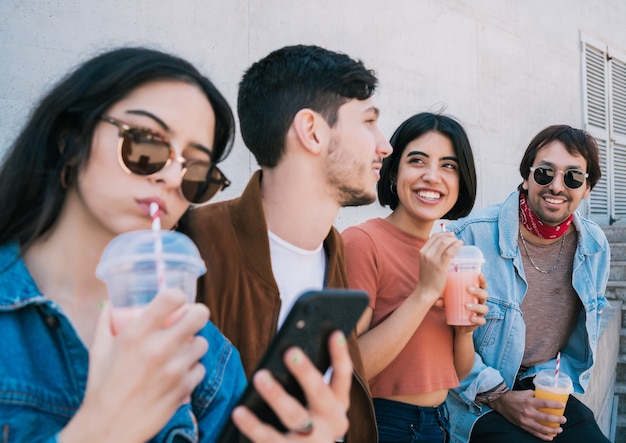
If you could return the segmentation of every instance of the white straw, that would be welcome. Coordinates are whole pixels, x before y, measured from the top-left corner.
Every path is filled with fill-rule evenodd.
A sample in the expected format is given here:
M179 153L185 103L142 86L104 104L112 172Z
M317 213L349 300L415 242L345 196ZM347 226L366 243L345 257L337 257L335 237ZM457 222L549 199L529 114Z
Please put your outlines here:
M157 203L153 202L150 205L150 214L152 221L152 231L154 232L156 264L158 287L159 292L163 291L166 287L165 272L165 265L163 257L163 246L162 239L160 234L161 230L161 223L160 218L158 215L159 207Z

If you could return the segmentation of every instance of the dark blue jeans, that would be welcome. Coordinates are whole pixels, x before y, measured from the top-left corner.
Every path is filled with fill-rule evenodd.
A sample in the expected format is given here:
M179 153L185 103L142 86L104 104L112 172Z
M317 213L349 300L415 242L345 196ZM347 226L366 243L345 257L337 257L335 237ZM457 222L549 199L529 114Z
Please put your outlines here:
M422 407L380 398L373 399L380 443L409 443L416 442L445 443L449 441L449 420L448 413L445 403L435 407Z

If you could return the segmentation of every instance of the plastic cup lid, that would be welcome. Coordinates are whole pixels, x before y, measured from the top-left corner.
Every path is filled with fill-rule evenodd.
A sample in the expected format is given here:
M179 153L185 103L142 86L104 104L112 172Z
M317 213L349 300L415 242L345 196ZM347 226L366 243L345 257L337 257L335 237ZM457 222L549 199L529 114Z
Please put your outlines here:
M179 232L163 230L163 231L140 230L128 232L117 236L106 246L96 269L96 277L101 278L106 278L112 270L118 267L134 263L151 262L157 260L157 253L155 249L157 236L161 238L162 252L158 255L166 262L175 262L197 268L199 277L207 270L196 246L190 238Z
M556 389L570 390L573 391L573 383L569 376L562 372L559 372L558 379L556 375L554 370L549 370L545 369L537 373L533 381L535 385L539 384L540 385L548 388L552 387Z
M476 263L481 264L485 263L484 257L481 251L477 246L469 245L463 245L453 258L451 260L450 264L472 264Z

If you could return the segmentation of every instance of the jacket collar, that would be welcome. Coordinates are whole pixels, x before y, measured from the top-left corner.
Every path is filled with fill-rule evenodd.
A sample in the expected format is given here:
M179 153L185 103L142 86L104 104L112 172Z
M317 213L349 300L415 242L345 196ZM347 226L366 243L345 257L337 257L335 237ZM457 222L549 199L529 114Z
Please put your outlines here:
M233 204L229 205L229 210L235 232L240 243L239 247L246 252L247 259L251 268L260 276L271 279L268 283L277 287L271 268L269 242L267 225L262 204L261 185L262 171L258 170L252 176L240 197L233 200ZM327 255L327 263L340 263L341 266L331 268L327 266L324 285L336 286L338 280L345 283L345 273L340 269L344 264L343 248L339 232L332 226L323 243L324 249Z
M269 242L267 225L262 204L261 187L262 171L258 170L253 174L240 197L234 199L228 208L232 222L232 226L236 233L236 237L240 244L239 248L243 251L251 269L270 285L277 287L271 268Z
M36 301L40 302L45 300L31 276L20 256L20 248L16 242L0 246L0 310L14 310Z

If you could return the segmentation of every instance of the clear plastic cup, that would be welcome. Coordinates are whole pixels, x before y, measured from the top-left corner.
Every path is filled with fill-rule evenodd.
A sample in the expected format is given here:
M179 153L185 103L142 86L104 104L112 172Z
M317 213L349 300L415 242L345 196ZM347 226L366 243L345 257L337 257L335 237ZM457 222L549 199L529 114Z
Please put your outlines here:
M545 369L539 372L534 378L533 382L535 386L535 398L554 400L560 401L566 404L568 400L569 395L573 393L573 383L569 376L561 372L556 376L554 370ZM561 409L545 408L539 408L540 411L559 416L563 416L565 408ZM547 422L538 420L538 422L546 426L555 427L561 426L556 422ZM553 437L557 434L551 434Z
M479 287L479 277L482 266L485 262L484 256L478 247L471 245L464 245L451 260L448 272L447 281L444 291L444 302L446 319L447 325L472 325L471 318L472 312L465 307L466 303L477 303L477 298L469 293L466 289L470 286Z
M198 277L206 273L206 268L197 248L191 239L182 233L171 231L162 231L143 230L124 233L116 237L106 246L96 270L96 276L107 284L112 311L112 333L117 334L134 318L138 316L159 291L161 283L168 288L179 288L187 295L189 304L195 302ZM157 245L159 240L162 246L161 251ZM163 266L159 269L159 260ZM162 276L158 275L162 269Z

